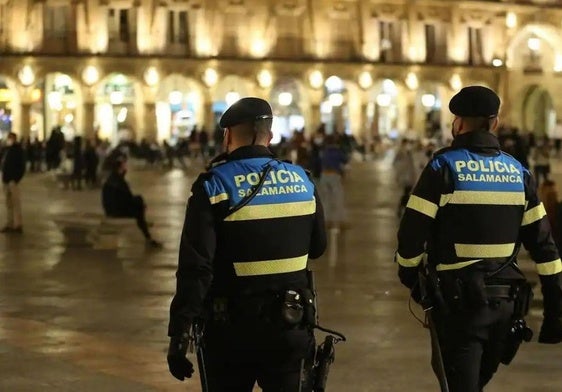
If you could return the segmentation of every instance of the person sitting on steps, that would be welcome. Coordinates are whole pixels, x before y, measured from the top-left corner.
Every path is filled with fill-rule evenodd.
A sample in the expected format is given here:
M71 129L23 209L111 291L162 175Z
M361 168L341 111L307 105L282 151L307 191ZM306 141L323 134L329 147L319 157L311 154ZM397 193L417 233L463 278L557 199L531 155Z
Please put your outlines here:
M109 217L122 218L130 217L136 219L137 225L142 232L146 240L147 246L154 248L161 248L163 244L153 239L148 229L148 225L145 214L146 209L146 205L142 196L133 194L125 178L127 170L127 160L126 156L122 155L113 160L111 172L104 184L102 190L102 203L105 214Z

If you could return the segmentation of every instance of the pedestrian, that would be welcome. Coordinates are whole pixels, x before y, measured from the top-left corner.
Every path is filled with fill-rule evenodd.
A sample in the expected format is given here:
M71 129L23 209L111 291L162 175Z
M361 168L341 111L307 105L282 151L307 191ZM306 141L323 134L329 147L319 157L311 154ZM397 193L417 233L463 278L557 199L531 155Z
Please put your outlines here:
M105 182L102 189L102 203L105 214L109 217L122 218L135 218L138 226L145 238L147 246L153 248L161 248L162 244L151 237L146 219L146 205L142 196L133 194L125 178L127 171L127 159L125 155L120 155L113 158L111 162L112 170L109 176Z
M6 147L3 155L2 164L2 179L5 197L7 216L7 222L5 227L0 230L3 233L17 233L21 234L23 232L22 219L21 198L20 194L19 183L24 176L26 164L23 149L20 143L18 143L16 133L10 132L7 137Z
M85 164L83 151L82 146L82 136L76 136L73 141L72 150L72 172L70 178L70 182L72 190L82 190L82 180Z
M343 229L346 221L345 198L343 184L343 178L346 165L348 161L348 156L343 150L335 134L330 134L325 137L325 145L321 155L321 165L322 169L319 186L321 195L324 202L326 222L328 227L338 230Z
M397 182L402 188L402 195L401 195L397 211L398 217L401 217L405 209L412 189L417 179L416 163L413 155L411 142L407 139L402 139L400 146L394 158L394 166Z
M545 137L542 142L535 150L533 158L534 158L534 163L535 177L537 186L539 186L541 181L541 176L543 181L549 180L549 176L551 168L550 161L550 144L548 138Z
M206 380L206 392L251 392L256 381L264 391L312 391L304 386L300 390L302 369L308 370L315 346L309 318L297 311L292 317L290 309L312 309L310 300L302 300L311 296L306 262L323 254L327 244L321 203L313 183L301 167L276 159L268 148L271 139L272 111L269 103L259 98L247 97L236 102L222 115L219 125L224 129L224 154L212 161L209 171L202 173L193 185L181 239L176 292L171 304L168 334L171 338L167 359L171 374L180 380L192 376L193 366L186 356L187 336L192 323L204 333L198 346L199 368Z
M94 188L98 186L98 175L97 175L99 163L99 157L94 144L91 140L86 140L86 143L83 156L84 157L85 173L84 178L86 184L90 186L90 188Z
M509 364L522 341L530 338L524 319L531 301L530 286L516 263L521 241L535 262L544 295L544 319L539 336L539 343L558 343L562 341L562 264L551 234L544 208L538 197L532 176L515 158L502 152L497 138L492 132L497 128L500 100L494 91L482 86L470 86L464 88L451 99L448 107L455 117L452 124L453 144L438 152L425 168L413 191L401 222L398 234L398 248L395 258L399 266L400 281L412 291L412 297L423 305L428 312L433 339L434 369L442 385L447 381L450 392L481 392L497 370L500 363ZM428 275L420 280L420 273ZM426 253L426 263L421 262Z

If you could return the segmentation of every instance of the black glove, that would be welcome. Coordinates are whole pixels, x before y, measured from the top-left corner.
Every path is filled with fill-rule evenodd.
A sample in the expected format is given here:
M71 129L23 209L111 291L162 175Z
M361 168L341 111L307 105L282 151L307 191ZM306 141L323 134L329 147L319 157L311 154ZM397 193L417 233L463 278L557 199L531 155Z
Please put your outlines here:
M170 341L167 357L167 360L170 373L176 378L182 382L186 377L189 378L193 375L194 369L193 365L186 356L187 350L187 339L180 337L172 337Z
M542 324L538 340L539 343L554 344L562 342L562 320L559 318L545 318Z

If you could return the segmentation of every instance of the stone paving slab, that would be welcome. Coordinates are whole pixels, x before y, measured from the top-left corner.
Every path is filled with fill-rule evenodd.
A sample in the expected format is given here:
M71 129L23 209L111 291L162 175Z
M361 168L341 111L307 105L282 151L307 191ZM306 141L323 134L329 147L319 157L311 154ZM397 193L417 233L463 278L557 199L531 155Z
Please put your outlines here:
M102 251L66 243L58 216L86 214L85 222L101 214L99 190L69 191L60 190L48 174L28 175L22 184L24 201L24 235L0 237L0 391L109 391L132 392L157 391L200 391L196 379L182 384L168 374L165 360L168 308L175 285L174 277L180 233L190 186L198 174L194 171L143 169L135 168L129 175L133 190L142 193L147 201L155 237L164 240L165 249L158 251L146 250L141 234L135 228L127 229L117 251ZM428 333L409 314L407 292L399 284L393 259L398 221L395 212L399 193L387 159L375 162L355 163L345 179L350 228L343 232L324 257L312 263L316 276L322 325L343 331L348 337L348 342L337 346L337 361L331 372L329 391L409 391L430 392L439 389L430 369ZM562 346L544 346L533 342L525 345L511 367L501 369L485 392L562 392ZM537 330L541 317L539 308L534 308L528 322ZM535 280L533 263L521 262L526 271ZM562 186L562 165L555 170ZM4 222L4 210L0 207L0 222Z

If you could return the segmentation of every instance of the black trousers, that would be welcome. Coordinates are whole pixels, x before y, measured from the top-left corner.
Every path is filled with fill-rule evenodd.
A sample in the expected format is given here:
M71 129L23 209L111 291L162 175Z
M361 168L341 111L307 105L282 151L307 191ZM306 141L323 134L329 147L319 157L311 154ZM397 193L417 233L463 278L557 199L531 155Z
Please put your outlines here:
M506 346L506 338L511 327L514 310L513 301L502 299L491 299L489 305L473 311L467 311L444 315L445 314L434 313L434 320L437 328L445 370L447 376L450 392L481 392L486 384L491 380L499 365Z
M307 385L308 374L312 365L304 358L312 358L315 346L313 334L307 329L285 329L267 323L245 322L236 323L211 323L206 326L204 336L204 358L209 392L251 392L256 381L264 392L311 392L311 387Z

